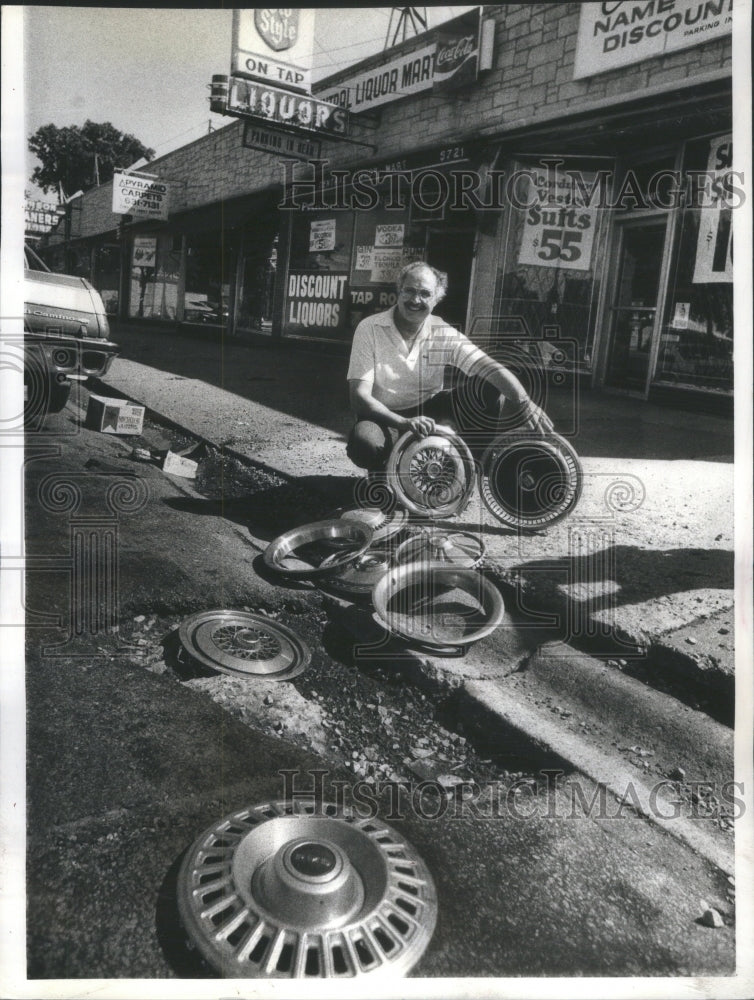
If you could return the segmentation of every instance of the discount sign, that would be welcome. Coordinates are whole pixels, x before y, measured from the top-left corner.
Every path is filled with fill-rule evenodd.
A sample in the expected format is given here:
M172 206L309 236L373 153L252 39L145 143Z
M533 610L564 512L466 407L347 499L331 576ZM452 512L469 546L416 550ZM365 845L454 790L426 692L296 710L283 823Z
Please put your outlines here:
M519 263L555 268L590 270L598 209L587 207L581 202L570 178L553 171L536 171L531 176L519 256ZM582 175L588 187L594 177Z

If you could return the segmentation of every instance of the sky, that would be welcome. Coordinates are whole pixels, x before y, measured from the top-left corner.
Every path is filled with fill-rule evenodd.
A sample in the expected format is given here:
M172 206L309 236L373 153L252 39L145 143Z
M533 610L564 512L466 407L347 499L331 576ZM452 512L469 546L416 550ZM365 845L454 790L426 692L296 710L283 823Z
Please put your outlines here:
M26 139L43 124L82 125L87 120L110 122L121 131L133 135L160 156L207 133L209 121L218 129L232 120L209 112L209 84L214 73L227 73L230 65L232 9L25 6L23 39L25 130ZM350 8L316 8L313 78L317 80L384 48L393 7ZM426 7L429 28L470 8L464 6ZM29 182L30 196L53 200L52 192L45 195ZM27 178L38 161L29 153Z

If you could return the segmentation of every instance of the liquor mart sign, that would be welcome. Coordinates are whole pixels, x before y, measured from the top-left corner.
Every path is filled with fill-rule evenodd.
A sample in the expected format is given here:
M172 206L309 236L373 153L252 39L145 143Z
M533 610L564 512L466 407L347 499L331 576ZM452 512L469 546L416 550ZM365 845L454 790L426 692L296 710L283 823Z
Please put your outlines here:
M306 93L311 92L311 68L313 48L315 10L311 8L248 8L233 11L233 27L231 73L284 88Z
M115 172L113 178L112 212L116 214L128 214L138 218L146 218L168 220L169 185L156 178L135 173L121 173Z
M355 113L370 110L410 95L434 88L438 90L452 90L474 83L480 71L491 69L494 40L494 21L481 21L481 7L476 7L464 14L442 24L436 34L436 41L412 52L387 59L377 66L347 78L323 95L327 101L339 104Z
M617 2L588 2L580 4L580 18L573 79L583 78L670 52L697 45L731 33L733 0L617 0Z
M341 83L335 85L336 89L323 95L327 102L338 104L354 113L362 112L416 93L429 89L433 86L436 46L433 44L393 59L379 66L350 77Z

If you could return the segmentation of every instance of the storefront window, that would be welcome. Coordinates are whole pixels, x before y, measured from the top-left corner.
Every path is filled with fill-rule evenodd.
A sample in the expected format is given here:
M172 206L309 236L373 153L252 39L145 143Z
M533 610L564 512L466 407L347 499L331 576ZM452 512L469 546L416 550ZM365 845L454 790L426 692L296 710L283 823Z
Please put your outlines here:
M275 284L278 262L278 239L276 230L269 227L263 231L257 226L253 230L245 235L240 266L237 317L237 327L241 330L246 330L256 333L271 334Z
M190 323L215 324L219 325L227 323L229 312L232 267L236 257L223 242L221 232L214 231L209 233L191 234L187 239L186 282L184 301L184 321Z
M181 246L180 237L169 235L135 235L132 242L131 257L131 276L129 306L129 315L133 317L172 320L176 319L181 262Z
M297 213L291 219L290 248L283 327L283 336L333 340L348 340L352 333L348 307L350 303L349 281L354 222L352 212L328 210Z
M488 318L489 331L475 332L521 338L522 345L529 341L527 352L546 367L589 370L592 365L597 306L605 259L606 213L600 209L598 199L591 204L571 175L574 171L587 190L595 182L596 172L593 166L567 162L557 170L532 163L517 163L512 169L522 171L515 196L519 206L512 205L508 213L503 269L499 272L493 315Z
M732 208L736 205L734 191L722 183L730 168L732 155L732 141L730 135L691 141L686 148L684 170L699 171L700 184L704 189L695 200L700 206L684 208L680 222L680 230L668 295L668 306L662 331L656 378L660 382L719 391L732 391L733 375Z
M396 282L398 274L405 264L425 259L425 233L423 225L409 223L409 211L398 211L379 208L374 210L357 212L355 217L354 254L351 272L351 320L354 328L366 316L388 308L396 302Z
M97 248L94 255L94 261L93 284L98 290L109 315L118 315L120 272L120 247L116 244L106 244Z

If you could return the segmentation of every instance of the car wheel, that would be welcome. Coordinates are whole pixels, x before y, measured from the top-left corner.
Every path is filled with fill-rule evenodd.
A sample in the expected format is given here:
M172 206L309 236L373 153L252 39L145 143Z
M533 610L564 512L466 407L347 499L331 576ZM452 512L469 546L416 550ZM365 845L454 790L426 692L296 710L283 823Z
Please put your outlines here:
M65 406L70 395L71 383L67 377L60 373L54 376L46 373L42 378L38 373L26 367L24 371L24 390L25 394L24 411L25 422L41 425L49 414L60 412Z

